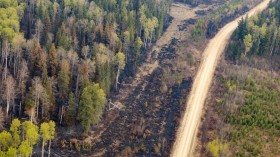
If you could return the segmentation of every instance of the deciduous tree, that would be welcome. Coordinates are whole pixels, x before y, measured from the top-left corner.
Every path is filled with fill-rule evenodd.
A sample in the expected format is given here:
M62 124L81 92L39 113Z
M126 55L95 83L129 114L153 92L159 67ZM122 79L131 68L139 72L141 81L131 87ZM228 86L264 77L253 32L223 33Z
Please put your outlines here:
M10 146L12 145L13 141L12 135L8 132L6 131L2 131L0 134L0 150L3 151L7 151Z
M31 153L29 154L32 154L32 151L33 147L37 142L39 138L38 127L35 125L30 121L26 121L22 123L23 134L25 135L24 138L25 141L21 144L21 145L24 144L24 147L28 148L27 151ZM25 142L26 141L28 145L28 147L26 146ZM30 152L30 147L31 147L31 151Z
M22 60L21 56L22 58L22 54L23 48L24 48L26 44L26 40L22 34L18 34L13 38L12 42L12 46L13 58L13 64L14 62L13 68L13 70L14 68L13 73L15 77L18 72L19 67L20 65L20 61Z
M115 86L116 90L117 90L119 82L119 79L120 71L124 69L125 65L125 54L121 53L123 52L119 52L114 56L113 60L115 64L117 67L117 72Z
M12 122L11 127L10 125L10 130L12 133L13 140L13 144L14 148L17 148L21 142L20 135L20 129L21 123L18 119L14 119Z
M29 157L32 153L32 147L30 146L28 141L26 139L24 142L23 141L19 147L19 151L21 154L22 155L25 157Z
M137 37L134 43L134 54L135 62L137 62L139 56L140 50L143 44L143 43L140 37Z
M50 127L48 123L45 122L41 124L40 129L40 134L42 138L42 145L41 156L44 157L44 147L47 141L49 140L50 136Z
M50 136L48 140L49 140L48 155L48 157L50 157L51 153L51 142L55 137L55 122L54 121L50 121L49 124L49 134Z
M14 105L15 93L16 95L15 90L15 85L16 85L13 77L12 76L8 76L8 77L5 81L5 87L4 100L6 100L6 112L7 116L10 108L11 103L13 106L13 112L14 110Z
M3 128L5 120L5 114L3 110L2 111L2 107L0 107L0 130Z

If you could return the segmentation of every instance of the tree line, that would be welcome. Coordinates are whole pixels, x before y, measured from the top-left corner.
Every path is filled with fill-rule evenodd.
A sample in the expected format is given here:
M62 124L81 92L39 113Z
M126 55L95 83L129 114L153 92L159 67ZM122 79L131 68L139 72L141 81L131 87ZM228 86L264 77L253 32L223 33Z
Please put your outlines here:
M242 19L239 23L238 29L233 33L232 39L229 45L228 50L227 57L231 60L236 62L243 56L247 57L254 56L272 57L275 55L279 54L280 46L280 29L279 25L280 11L279 13L280 6L280 2L271 2L268 9L250 18Z
M258 0L253 2L245 0L243 1L237 0L233 0L235 1L228 1L223 3L223 4L212 10L211 9L211 14L207 14L208 11L205 12L207 15L197 20L196 24L195 25L192 30L191 34L194 40L198 42L203 43L204 40L208 38L212 38L218 31L221 28L226 24L231 21L247 12L250 8L254 7L254 5L258 4L262 0Z
M51 141L54 139L55 135L55 124L53 121L45 122L40 125L40 128L34 124L30 121L26 121L22 122L18 119L14 119L12 122L8 131L3 130L5 131L0 132L0 156L3 157L12 157L19 156L28 157L32 155L34 145L38 144L39 140L43 141L42 142L42 147L41 156L43 157L45 153L44 154L45 149L45 145L48 144L48 157L50 157L51 153Z

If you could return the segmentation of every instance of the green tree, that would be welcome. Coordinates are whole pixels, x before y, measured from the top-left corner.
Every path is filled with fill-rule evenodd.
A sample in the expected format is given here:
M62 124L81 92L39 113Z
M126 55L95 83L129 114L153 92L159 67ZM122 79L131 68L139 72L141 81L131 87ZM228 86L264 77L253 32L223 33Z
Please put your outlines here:
M53 112L55 109L55 100L56 102L55 96L55 92L54 92L56 87L55 84L56 80L52 77L50 77L50 79L49 77L44 85L47 96L49 99L48 111L51 112L49 111ZM45 118L48 118L49 117L49 113L45 115L48 116Z
M251 49L253 44L252 39L252 38L251 34L247 34L244 38L245 50L245 57L248 51L249 52Z
M29 157L30 156L32 152L32 148L27 140L23 141L19 147L19 150L20 154L24 156L25 157Z
M134 43L134 54L135 62L139 61L138 60L139 54L140 54L140 50L143 44L143 43L140 37L137 37Z
M44 155L44 147L47 141L50 137L50 127L48 123L45 122L41 124L40 129L40 134L42 138L42 147L41 154L42 152L41 156L43 157Z
M14 119L12 122L11 126L10 127L10 131L12 132L13 140L13 145L14 147L18 147L18 145L19 145L21 141L20 136L20 129L21 123L18 119Z
M105 101L105 94L103 90L101 88L100 90L99 84L96 84L92 83L83 89L82 94L80 100L79 112L78 121L79 119L84 130L84 133L87 133L89 130L91 125L93 124L97 124L99 121L101 116Z
M221 143L221 141L217 139L216 139L212 141L207 144L207 149L214 157L218 157L222 155L221 154L225 153L227 151L228 147L228 145L226 144Z
M10 51L10 46L13 38L19 31L19 18L17 14L17 1L15 0L10 1L4 0L0 0L0 34L1 46L2 50L1 57L5 59L4 78L5 79L6 79L8 70L8 58Z
M36 106L34 93L34 89L33 87L29 87L29 90L26 95L25 102L25 112L28 116L29 114L30 120L32 122L35 115L35 108Z
M144 45L146 48L147 42L150 42L151 43L153 36L154 33L156 28L158 27L158 19L155 17L151 17L153 18L149 18L145 20L143 24L144 32Z
M24 48L26 44L26 40L23 35L24 34L18 34L13 38L12 43L12 50L14 59L13 63L14 61L13 69L13 73L15 77L18 72L18 69L19 71L21 65L20 62L22 58L23 54L22 51L23 53L23 48Z
M70 44L69 40L66 33L66 27L64 21L61 25L61 27L58 31L57 34L56 43L57 47L62 47L67 50L69 50Z
M24 137L23 139L26 140L20 145L24 145L22 146L27 149L25 153L30 152L31 155L32 153L33 145L37 144L37 142L39 138L38 127L35 125L30 121L26 121L22 123L22 126ZM28 146L27 148L25 143L25 141L27 142ZM31 151L29 151L29 149L31 146Z
M8 132L6 131L2 131L0 134L0 150L3 151L7 151L10 146L11 148L13 141L12 135Z
M54 121L50 121L49 124L49 135L50 135L48 140L49 140L48 155L48 157L50 157L51 153L51 142L55 137L55 122Z
M9 147L7 152L6 153L5 157L16 157L17 153L17 149L12 147ZM0 154L0 156L1 156L1 155Z
M126 58L125 54L121 53L123 52L118 52L113 58L113 60L115 64L117 67L117 72L115 86L116 90L117 90L119 82L119 79L120 71L124 69L125 67L125 56Z
M60 106L59 119L61 125L63 119L64 113L64 105L67 99L69 91L70 79L70 69L69 64L66 60L62 60L60 67L60 71L59 71L57 80L58 86L58 94L60 99L59 100L61 105Z
M113 52L108 49L104 44L96 44L96 42L94 46L95 50L96 54L95 53L96 68L98 75L98 81L100 84L101 88L105 90L107 94L110 90L110 86L112 82L111 79L112 79L111 74L112 74L111 69L111 56L113 56Z
M66 60L62 60L60 67L60 70L58 74L58 82L59 96L63 102L64 100L65 102L66 97L67 97L69 89L70 77L70 73L69 64Z
M127 57L126 56L126 61L127 63L128 54L127 56L130 46L130 41L131 43L130 36L130 32L129 31L125 31L124 33L123 46L123 50L125 53Z

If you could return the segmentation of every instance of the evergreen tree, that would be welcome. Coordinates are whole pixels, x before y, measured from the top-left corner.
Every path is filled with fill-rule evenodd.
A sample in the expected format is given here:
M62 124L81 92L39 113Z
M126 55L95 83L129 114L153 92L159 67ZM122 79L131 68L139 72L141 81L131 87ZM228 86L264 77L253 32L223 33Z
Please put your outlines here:
M58 64L57 51L56 53L55 45L53 44L51 44L51 46L49 54L49 68L50 76L55 76L57 72Z
M57 82L58 84L59 96L62 102L64 102L67 96L69 91L70 75L69 63L65 60L64 59L61 63L60 68L60 70L58 74L58 78Z
M105 94L101 88L100 90L99 84L90 83L87 87L86 86L83 90L80 100L79 112L78 121L79 119L84 130L84 133L87 133L89 130L91 125L93 124L97 124L99 121L102 114L103 108L105 104Z

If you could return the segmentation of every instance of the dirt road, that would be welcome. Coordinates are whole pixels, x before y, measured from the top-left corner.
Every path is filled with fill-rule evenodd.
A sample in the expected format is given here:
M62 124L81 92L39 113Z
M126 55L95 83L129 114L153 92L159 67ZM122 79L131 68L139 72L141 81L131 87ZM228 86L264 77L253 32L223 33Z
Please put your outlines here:
M187 108L182 120L179 128L177 132L177 136L172 150L171 157L181 157L192 156L192 152L195 145L196 138L199 124L201 119L203 107L210 86L212 82L213 75L221 54L224 51L226 44L230 37L232 33L238 26L238 21L243 17L239 17L222 28L213 39L211 39L204 51L203 61L202 61L194 82L191 93L190 93L187 104ZM262 10L266 8L270 0L265 0L247 13L249 17L253 15L257 12ZM246 15L242 16L245 17Z

